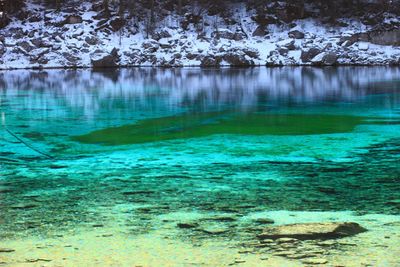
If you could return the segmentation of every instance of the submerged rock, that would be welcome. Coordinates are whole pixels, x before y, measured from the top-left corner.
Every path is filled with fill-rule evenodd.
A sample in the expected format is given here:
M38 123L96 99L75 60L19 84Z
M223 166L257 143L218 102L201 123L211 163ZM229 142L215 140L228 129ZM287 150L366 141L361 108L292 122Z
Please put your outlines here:
M37 207L37 205L33 203L19 203L17 204L13 205L12 204L11 209L29 209Z
M342 237L350 236L367 231L367 230L358 224L353 222L327 222L323 223L306 223L292 224L277 226L272 226L265 229L262 234L258 235L258 238L263 239L293 238L304 240L323 239L341 238Z
M8 253L13 252L16 250L9 248L0 248L0 253Z
M207 218L204 218L204 220L212 221L229 222L233 222L237 220L237 218L233 216L226 215L223 215L219 216L215 216Z
M308 264L326 264L328 261L326 259L318 258L313 258L311 259L303 260L303 263Z
M275 223L274 220L267 218L257 218L253 220L255 223L262 224L273 224Z
M211 235L215 235L227 233L230 230L226 228L212 227L207 227L200 230L203 232Z
M199 224L195 222L180 222L182 223L177 223L177 227L183 229L188 229L195 228L199 226Z

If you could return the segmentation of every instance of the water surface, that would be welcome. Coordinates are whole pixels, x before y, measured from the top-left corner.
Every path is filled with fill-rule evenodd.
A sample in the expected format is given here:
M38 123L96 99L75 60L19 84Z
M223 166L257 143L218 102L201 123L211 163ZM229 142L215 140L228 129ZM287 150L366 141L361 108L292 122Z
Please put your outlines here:
M398 215L400 193L400 69L384 67L364 68L272 68L203 70L199 69L128 69L97 72L85 70L12 71L0 72L0 108L2 125L0 135L0 238L67 235L71 231L96 227L115 226L130 235L153 232L165 226L188 220L199 220L203 231L176 230L170 235L184 239L188 237L211 238L209 229L223 229L219 238L240 239L255 234L242 230L256 224L250 216L259 212L279 210L314 211L353 211L359 214L377 213Z

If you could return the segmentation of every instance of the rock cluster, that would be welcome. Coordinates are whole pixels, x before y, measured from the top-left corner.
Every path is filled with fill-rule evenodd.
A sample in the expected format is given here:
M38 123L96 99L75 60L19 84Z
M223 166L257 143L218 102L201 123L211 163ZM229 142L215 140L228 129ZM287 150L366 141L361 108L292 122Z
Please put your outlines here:
M280 14L278 9L276 17L256 17L252 18L257 24L243 24L233 21L216 29L210 28L201 32L194 30L189 26L203 20L193 15L187 15L182 22L187 27L179 28L173 26L156 28L152 34L145 34L139 31L139 26L126 27L127 21L116 15L112 16L100 12L96 16L83 11L67 14L60 18L56 13L47 13L45 20L46 28L38 27L43 18L33 11L25 14L22 23L9 23L0 34L0 69L35 67L85 67L154 66L172 67L191 66L213 67L226 66L248 66L265 65L269 66L298 65L330 66L335 65L400 65L400 26L398 22L387 23L377 27L368 27L363 32L358 32L348 24L344 23L336 27L347 27L345 32L336 28L337 35L326 36L306 29L300 20L281 27L281 32L272 32L270 27L279 25L288 16ZM114 47L117 51L112 52Z

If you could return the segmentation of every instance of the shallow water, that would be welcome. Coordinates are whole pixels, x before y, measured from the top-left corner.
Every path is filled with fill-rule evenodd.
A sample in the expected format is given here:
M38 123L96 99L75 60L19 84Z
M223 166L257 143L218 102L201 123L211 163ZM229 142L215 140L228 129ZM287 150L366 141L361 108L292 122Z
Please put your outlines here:
M253 232L243 230L258 226L251 217L258 213L280 210L303 211L352 211L358 214L375 213L399 216L400 182L400 69L383 67L365 68L272 68L204 70L196 69L129 69L100 72L85 70L9 71L0 73L0 108L2 125L0 135L0 238L13 239L30 236L67 236L73 232L102 227L114 227L129 235L151 233L178 222L197 221L201 226L199 231L176 229L169 234L182 240L191 237L203 239L214 238L213 231L223 240L242 240L254 236Z

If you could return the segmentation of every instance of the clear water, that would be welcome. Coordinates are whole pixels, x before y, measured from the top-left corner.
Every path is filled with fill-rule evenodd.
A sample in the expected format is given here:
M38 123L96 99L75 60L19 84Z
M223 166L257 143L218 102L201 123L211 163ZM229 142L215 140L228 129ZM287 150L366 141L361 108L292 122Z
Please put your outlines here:
M198 219L206 221L208 227L224 228L223 238L237 238L248 233L240 231L254 222L242 218L257 212L280 210L317 211L354 211L358 213L399 214L400 182L400 69L383 67L335 68L271 68L203 70L199 69L129 69L95 72L87 70L8 71L0 73L0 111L1 115L0 148L0 238L14 238L31 235L46 236L68 234L70 230L114 225L133 235L151 232L169 223ZM191 235L210 238L204 231L193 231ZM182 229L173 234L189 235Z

